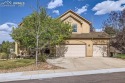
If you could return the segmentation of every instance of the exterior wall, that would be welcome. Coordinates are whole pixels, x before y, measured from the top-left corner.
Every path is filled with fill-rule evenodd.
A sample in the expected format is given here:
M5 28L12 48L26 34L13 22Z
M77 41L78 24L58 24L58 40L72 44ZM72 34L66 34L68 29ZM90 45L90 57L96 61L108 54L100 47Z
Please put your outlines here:
M19 43L17 42L15 42L15 54L18 55L19 53Z
M90 32L90 28L91 26L87 23L84 21L82 23L82 33L89 33Z
M97 45L104 44L102 45L107 45L109 43L109 39L94 39L93 42L93 44Z
M110 42L109 41L108 39L93 39L95 40L91 39L68 39L70 40L66 40L65 43L66 44L70 45L71 44L85 44L86 46L86 56L88 57L92 57L93 55L93 45L95 44L99 45L97 44L102 45L106 45Z
M71 13L68 13L68 14L62 17L61 19L63 22L67 22L71 24L71 25L76 24L77 24L77 32L73 32L73 34L78 34L85 33L89 33L90 31L90 24L89 24L85 21L79 18Z
M28 54L28 50L26 50L26 48L21 47L20 43L16 41L15 42L15 54L18 56L26 56ZM21 54L23 51L23 55Z

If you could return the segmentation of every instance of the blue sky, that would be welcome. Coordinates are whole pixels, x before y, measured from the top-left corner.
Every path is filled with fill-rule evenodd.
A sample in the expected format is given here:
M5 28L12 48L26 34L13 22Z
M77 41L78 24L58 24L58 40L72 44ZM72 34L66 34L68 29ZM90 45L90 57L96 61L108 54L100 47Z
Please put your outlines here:
M98 31L98 29L100 30L102 26L102 22L107 18L108 18L108 13L110 13L112 11L122 11L125 7L125 0L40 0L40 6L42 6L46 8L49 15L55 18L61 15L67 11L71 9L72 10L88 20L93 23L93 25ZM36 0L0 0L0 43L4 40L8 40L12 41L11 37L9 35L11 32L13 26L17 26L22 20L24 18L28 15L32 13L32 8L36 8Z

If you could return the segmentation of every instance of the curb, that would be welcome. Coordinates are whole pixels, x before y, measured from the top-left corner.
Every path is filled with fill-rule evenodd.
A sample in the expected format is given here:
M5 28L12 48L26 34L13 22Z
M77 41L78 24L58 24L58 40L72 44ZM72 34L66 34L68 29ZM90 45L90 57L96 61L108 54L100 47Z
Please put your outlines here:
M39 79L40 80L50 78L62 77L71 76L87 75L96 74L103 74L110 73L121 72L125 72L125 68L115 68L113 69L107 69L95 70L81 71L69 72L59 73L55 73L43 74L29 75L22 75L23 72L11 73L6 73L0 74L0 82L16 81L27 80Z

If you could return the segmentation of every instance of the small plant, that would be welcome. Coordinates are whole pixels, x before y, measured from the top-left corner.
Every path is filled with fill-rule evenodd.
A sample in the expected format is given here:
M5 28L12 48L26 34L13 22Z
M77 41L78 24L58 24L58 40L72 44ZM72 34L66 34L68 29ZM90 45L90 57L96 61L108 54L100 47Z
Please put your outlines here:
M38 57L38 61L41 62L46 62L46 57L47 59L46 55L39 55Z

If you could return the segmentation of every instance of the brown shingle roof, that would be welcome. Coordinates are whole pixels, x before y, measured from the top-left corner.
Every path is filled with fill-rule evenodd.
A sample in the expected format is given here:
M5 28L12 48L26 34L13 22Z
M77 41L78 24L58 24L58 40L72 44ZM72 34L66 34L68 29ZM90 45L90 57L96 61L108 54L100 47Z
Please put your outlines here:
M103 32L91 32L89 33L76 34L72 34L71 38L78 39L83 38L88 39L93 38L97 39L100 38L105 39L109 39L110 37L107 33Z

